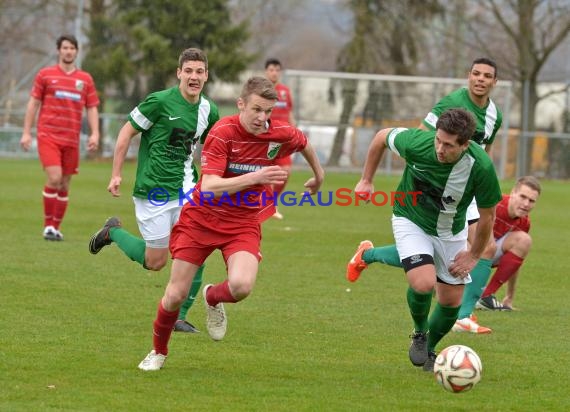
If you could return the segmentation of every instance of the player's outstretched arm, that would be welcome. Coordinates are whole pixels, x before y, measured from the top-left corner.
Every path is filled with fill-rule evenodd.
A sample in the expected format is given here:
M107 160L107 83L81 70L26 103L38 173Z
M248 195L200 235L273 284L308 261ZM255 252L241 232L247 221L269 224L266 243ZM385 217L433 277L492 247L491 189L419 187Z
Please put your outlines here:
M120 190L119 190L122 178L122 169L130 143L132 138L140 132L131 125L131 123L127 121L121 129L118 135L115 147L114 154L112 172L110 182L108 186L108 190L112 195L116 197L120 196Z
M362 197L366 198L368 194L372 193L374 190L373 181L375 173L386 149L387 136L392 129L383 129L378 132L377 133L370 144L360 180L355 187L355 192L359 192L362 193Z
M323 182L325 173L324 170L320 164L318 157L312 145L308 142L304 149L301 152L301 153L311 168L314 176L305 182L304 187L308 189L309 193L312 194L316 193L319 189Z

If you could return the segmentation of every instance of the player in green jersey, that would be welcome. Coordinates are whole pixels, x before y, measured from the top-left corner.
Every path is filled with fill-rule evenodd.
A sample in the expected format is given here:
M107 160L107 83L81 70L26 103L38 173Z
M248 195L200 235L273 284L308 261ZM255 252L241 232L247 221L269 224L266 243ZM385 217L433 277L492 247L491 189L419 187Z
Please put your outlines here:
M213 125L219 118L217 106L201 92L208 79L208 63L206 54L201 49L189 48L181 53L177 70L178 86L150 94L129 115L128 120L119 132L115 148L112 175L107 190L115 197L120 196L123 164L131 141L136 135L141 134L136 177L133 194L137 222L142 239L127 232L116 217L109 218L104 225L90 240L89 249L92 254L96 254L105 246L114 242L129 258L150 270L158 271L166 265L168 258L168 248L171 228L178 220L184 197L179 196L181 190L186 193L193 188L199 177L192 159L197 143L202 143ZM196 328L184 319L200 288L203 269L202 265L196 276L186 301L181 309L175 330L185 332L197 332Z
M392 226L398 252L409 283L407 299L414 326L409 354L411 362L427 371L432 371L436 345L453 326L460 308L465 284L471 281L469 274L479 259L491 235L496 205L501 199L501 192L492 161L480 146L469 140L475 130L475 121L470 113L462 109L449 109L439 116L435 131L424 131L417 129L383 129L376 134L369 148L361 179L354 190L365 198L374 192L373 177L387 147L406 160L406 166L397 191L408 194L400 202L396 202L393 209ZM465 218L467 209L473 198L477 201L480 217L473 241L468 250ZM432 313L428 318L434 290L438 301ZM360 244L366 246L371 247L371 242L365 241Z
M486 58L479 58L474 60L468 73L468 87L458 89L443 97L431 110L418 128L426 130L435 130L436 123L440 115L446 110L453 108L463 108L474 115L476 123L476 129L471 139L485 149L488 154L502 123L502 113L490 96L492 90L497 82L497 65L493 60ZM464 301L457 322L462 323L463 329L468 329L475 333L490 333L490 328L480 327L472 317L471 313L483 290L491 274L492 257L484 254L472 273L473 282L466 287ZM376 247L369 244L358 246L357 255L361 253L362 262L350 263L347 268L347 280L354 282L360 274L361 269L374 262L378 262L397 267L403 267L395 245ZM475 233L479 216L474 199L468 208L466 217L468 224L468 239L471 244ZM362 247L367 247L363 252Z

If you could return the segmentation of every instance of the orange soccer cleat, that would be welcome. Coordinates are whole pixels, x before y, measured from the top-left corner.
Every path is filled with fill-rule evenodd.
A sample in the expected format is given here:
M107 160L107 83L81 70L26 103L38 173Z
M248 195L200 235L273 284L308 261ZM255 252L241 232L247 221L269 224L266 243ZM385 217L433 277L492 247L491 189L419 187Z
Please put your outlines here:
M471 318L465 318L463 319L458 319L452 328L453 332L468 332L476 334L489 334L493 331L487 327L481 326L475 321Z
M369 249L374 247L371 241L365 240L360 242L359 246L356 251L356 252L352 258L349 262L347 266L346 276L347 280L351 282L355 282L359 277L362 271L367 268L368 265L363 261L362 256L365 251Z

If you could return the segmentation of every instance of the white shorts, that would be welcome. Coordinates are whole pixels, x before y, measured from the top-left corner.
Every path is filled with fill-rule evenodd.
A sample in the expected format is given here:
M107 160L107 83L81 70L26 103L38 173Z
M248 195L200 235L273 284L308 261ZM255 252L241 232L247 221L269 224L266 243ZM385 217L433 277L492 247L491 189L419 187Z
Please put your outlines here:
M467 223L472 220L476 220L480 218L480 213L479 215L478 209L475 198L473 198L471 203L469 205L466 212L466 221Z
M492 266L496 266L497 265L504 254L503 249L503 244L506 238L510 232L497 239L495 239L495 243L497 248L494 256L492 262Z
M168 248L171 229L178 220L182 206L179 203L178 199L170 201L163 205L154 205L146 199L133 197L136 218L140 233L145 241L148 248Z
M449 239L442 239L438 237L426 234L421 228L407 218L392 216L392 220L393 232L398 252L401 260L414 255L425 254L432 256L434 260L435 268L437 277L442 281L448 284L456 285L470 283L472 278L469 275L462 279L452 276L449 272L449 267L454 261L455 256L460 252L467 249L467 226L456 235Z

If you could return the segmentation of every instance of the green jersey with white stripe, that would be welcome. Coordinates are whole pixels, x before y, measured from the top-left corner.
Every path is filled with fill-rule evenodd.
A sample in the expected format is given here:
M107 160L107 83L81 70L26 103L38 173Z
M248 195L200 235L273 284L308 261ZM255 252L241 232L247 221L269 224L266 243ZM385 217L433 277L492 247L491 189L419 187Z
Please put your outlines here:
M393 215L404 217L412 221L428 234L442 238L450 238L465 228L466 211L474 196L479 208L490 208L496 205L502 198L500 187L492 161L483 149L472 141L467 149L455 163L442 163L438 161L435 149L435 132L416 129L395 128L389 132L387 140L388 148L406 160L406 166L397 190L406 194L402 203L394 201ZM414 196L411 192L422 192L415 195L418 203L414 204Z
M484 148L488 144L492 144L498 131L502 124L502 113L490 98L486 107L482 108L478 106L470 99L468 90L465 88L460 88L443 97L432 109L424 119L423 124L431 130L435 130L437 121L442 113L449 109L456 108L461 108L470 112L474 115L476 122L476 130L471 139Z
M165 90L149 94L129 115L129 120L132 126L141 132L141 140L138 155L138 163L133 196L146 199L150 196L157 200L167 199L166 191L170 200L178 199L179 189L183 189L185 193L193 187L198 179L198 174L193 161L193 153L198 142L203 143L207 134L215 122L219 119L218 108L207 96L201 95L198 103L193 104L184 99L178 87L173 87Z

